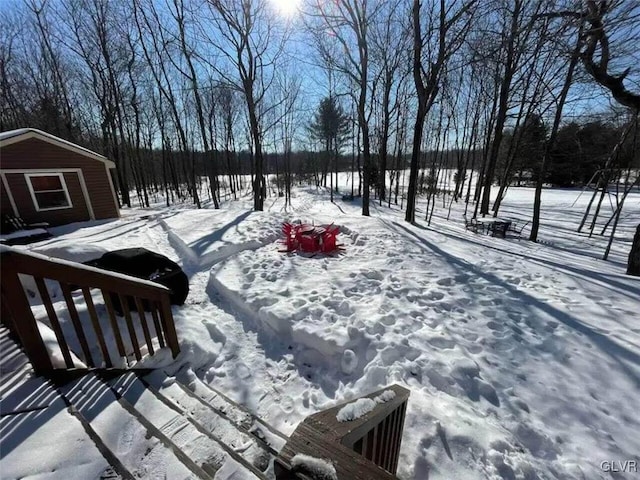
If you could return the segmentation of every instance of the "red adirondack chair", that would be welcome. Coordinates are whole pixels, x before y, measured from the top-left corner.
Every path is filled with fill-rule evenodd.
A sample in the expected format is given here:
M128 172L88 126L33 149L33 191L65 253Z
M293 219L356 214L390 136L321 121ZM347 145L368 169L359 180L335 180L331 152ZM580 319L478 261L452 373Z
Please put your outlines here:
M284 244L286 248L283 252L292 252L297 250L310 253L328 253L343 250L342 246L337 243L337 236L339 232L339 227L333 225L323 226L315 226L307 224L293 225L288 223L284 223L282 229L284 236Z

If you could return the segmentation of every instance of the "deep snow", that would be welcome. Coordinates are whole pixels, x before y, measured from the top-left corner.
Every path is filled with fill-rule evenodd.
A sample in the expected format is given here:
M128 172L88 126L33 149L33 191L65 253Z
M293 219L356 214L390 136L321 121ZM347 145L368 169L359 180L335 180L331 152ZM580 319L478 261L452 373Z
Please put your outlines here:
M398 475L402 479L611 478L601 467L601 461L640 460L640 420L637 415L640 375L640 279L623 275L633 227L640 217L640 194L630 194L609 263L599 260L607 239L574 232L589 197L574 190L544 191L541 244L516 238L499 239L464 231L461 205L454 204L448 222L446 209L439 202L430 227L421 218L416 225L405 224L400 208L372 205L372 217L361 217L358 203L330 202L326 190L297 188L291 209L278 197L268 199L266 212L250 212L250 198L226 203L221 210L194 210L187 206L124 210L122 220L56 227L53 239L24 247L63 257L96 250L143 246L180 262L189 277L191 291L185 306L173 308L182 351L175 364L166 357L153 361L173 373L181 365L288 434L306 415L397 382L411 389ZM282 253L277 240L283 220L339 224L345 252L331 256ZM500 215L527 221L533 194L531 189L511 188ZM36 296L32 301L40 319L45 316Z

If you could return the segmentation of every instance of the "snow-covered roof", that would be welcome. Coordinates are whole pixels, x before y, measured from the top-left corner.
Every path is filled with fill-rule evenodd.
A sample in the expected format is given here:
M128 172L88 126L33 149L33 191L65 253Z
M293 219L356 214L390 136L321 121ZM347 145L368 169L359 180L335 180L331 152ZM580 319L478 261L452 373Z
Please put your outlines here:
M4 147L31 138L37 138L44 141L75 152L79 154L99 161L103 163L109 168L115 168L115 163L103 156L86 148L40 130L33 128L23 128L15 130L0 132L0 147Z

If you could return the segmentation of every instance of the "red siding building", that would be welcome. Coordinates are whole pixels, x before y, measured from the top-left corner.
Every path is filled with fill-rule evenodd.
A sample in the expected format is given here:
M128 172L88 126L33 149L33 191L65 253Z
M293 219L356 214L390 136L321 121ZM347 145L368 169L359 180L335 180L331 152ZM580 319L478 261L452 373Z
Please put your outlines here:
M115 164L103 156L80 146L36 129L26 128L0 133L0 203L2 214L11 213L23 219L28 223L47 222L52 226L82 221L113 218L120 216L110 170L115 168Z

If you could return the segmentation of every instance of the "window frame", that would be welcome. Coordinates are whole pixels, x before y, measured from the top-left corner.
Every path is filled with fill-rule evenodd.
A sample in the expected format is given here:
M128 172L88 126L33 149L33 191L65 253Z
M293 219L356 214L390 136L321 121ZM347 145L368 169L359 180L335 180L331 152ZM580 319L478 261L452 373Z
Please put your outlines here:
M64 173L60 172L42 172L40 173L26 173L24 174L26 182L28 188L35 208L37 212L53 211L56 210L72 209L73 207L66 182L64 177ZM37 197L37 193L56 192L60 192L60 191L64 192L67 203L67 206L61 206L45 208L40 207ZM31 180L34 177L51 177L55 176L59 177L62 188L61 190L51 190L38 192L34 190Z

